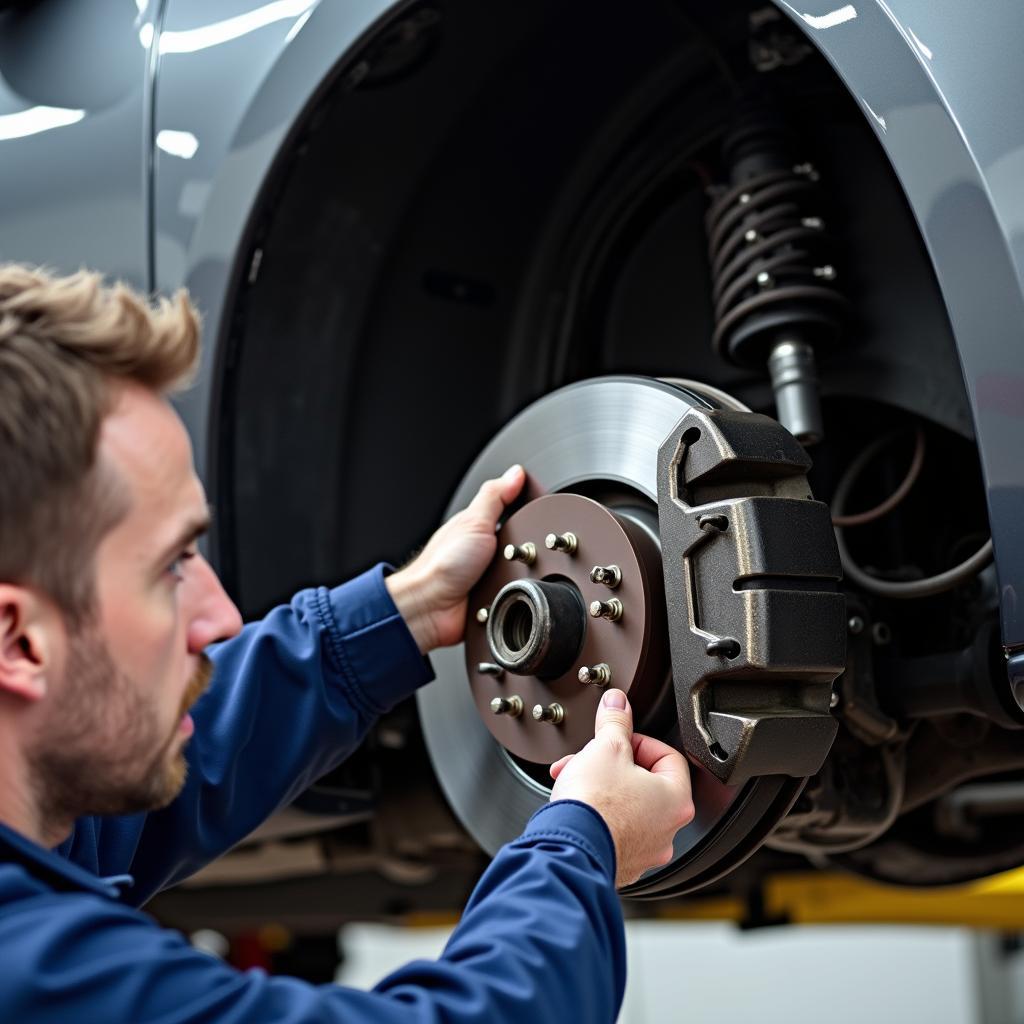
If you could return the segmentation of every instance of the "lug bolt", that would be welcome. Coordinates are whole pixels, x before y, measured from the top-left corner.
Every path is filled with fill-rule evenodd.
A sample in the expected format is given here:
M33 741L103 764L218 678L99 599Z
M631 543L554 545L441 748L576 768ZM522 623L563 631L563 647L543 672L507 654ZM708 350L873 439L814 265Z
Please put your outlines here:
M853 635L858 635L865 629L865 621L860 615L854 615L849 618L847 625L849 633Z
M478 664L477 670L480 674L489 675L499 679L504 675L504 670L499 664L484 662Z
M578 546L578 539L574 533L568 531L561 534L549 533L545 539L545 546L550 550L562 551L570 555L576 554Z
M608 663L600 663L592 667L584 666L579 669L578 674L579 681L584 684L595 684L602 687L608 685L611 680L611 671Z
M753 244L760 240L760 235L755 229L748 229L744 234L744 241L748 244Z
M509 544L505 546L503 554L505 559L509 561L518 561L530 566L536 561L536 550L535 545L531 542L525 542L521 545Z
M746 205L750 203L751 199L750 194L746 193L741 193L738 200L741 205Z
M496 715L506 714L513 718L517 717L522 713L523 707L522 699L517 695L513 695L507 698L499 697L494 698L490 703L491 711Z
M766 271L760 271L756 277L756 282L759 287L763 289L767 289L774 286L775 281L772 275Z
M592 582L606 585L611 589L615 589L621 581L622 575L620 568L617 565L613 564L608 566L595 566L591 569L590 578Z
M476 621L481 624L485 624L487 622L489 615L489 610L485 607L481 607L476 613Z
M824 228L824 224L822 219L818 217L806 217L801 220L802 226L813 229L819 230Z
M593 601L589 607L590 615L595 618L605 618L611 621L617 621L622 618L623 610L622 603L616 598L612 598L607 601Z
M834 281L838 276L835 268L831 265L825 265L813 268L813 277L827 281Z
M537 722L547 721L557 725L563 721L565 714L563 707L557 703L553 703L545 707L539 704L534 706L532 710L532 716Z

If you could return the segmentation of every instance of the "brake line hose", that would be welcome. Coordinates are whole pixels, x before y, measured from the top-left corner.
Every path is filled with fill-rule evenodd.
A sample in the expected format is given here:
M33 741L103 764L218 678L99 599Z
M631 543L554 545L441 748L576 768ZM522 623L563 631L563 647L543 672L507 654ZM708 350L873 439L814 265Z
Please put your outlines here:
M832 519L833 525L844 528L862 525L872 522L893 510L901 503L918 479L923 464L926 445L924 432L919 425L915 430L915 447L911 463L903 480L892 495L873 508L860 513L840 514L833 510ZM882 439L888 442L892 437Z
M859 525L873 521L895 508L909 491L920 472L920 464L923 460L923 433L919 428L913 461L905 479L890 498L867 512L846 516L843 511L851 490L863 471L873 458L892 441L894 435L888 435L869 444L850 464L839 481L832 500L834 529L841 561L846 578L864 590L877 596L895 599L917 599L945 592L975 576L991 562L993 555L993 546L991 537L971 556L954 567L939 574L919 580L902 582L882 580L865 572L853 559L844 540L844 527Z

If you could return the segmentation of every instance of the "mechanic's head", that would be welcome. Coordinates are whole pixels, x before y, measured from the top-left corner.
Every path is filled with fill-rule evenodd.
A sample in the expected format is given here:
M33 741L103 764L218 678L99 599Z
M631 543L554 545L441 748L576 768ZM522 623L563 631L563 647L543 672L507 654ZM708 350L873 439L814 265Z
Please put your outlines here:
M210 668L202 652L210 642L238 632L240 617L195 545L209 521L205 495L193 468L189 438L166 396L186 383L199 352L199 319L183 293L154 307L123 285L104 286L98 274L82 272L63 278L9 263L0 270L0 767L21 777L0 779L28 804L37 820L13 823L31 831L65 829L82 813L125 813L165 805L181 789L186 771L182 752L192 726L185 713L209 682Z

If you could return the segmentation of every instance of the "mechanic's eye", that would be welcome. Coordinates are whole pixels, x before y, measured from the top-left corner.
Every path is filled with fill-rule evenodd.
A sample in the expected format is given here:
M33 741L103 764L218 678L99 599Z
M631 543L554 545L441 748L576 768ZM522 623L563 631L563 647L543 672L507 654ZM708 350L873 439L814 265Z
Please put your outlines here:
M169 565L167 571L178 581L183 580L184 567L185 563L196 556L197 551L193 549L186 549L179 554Z

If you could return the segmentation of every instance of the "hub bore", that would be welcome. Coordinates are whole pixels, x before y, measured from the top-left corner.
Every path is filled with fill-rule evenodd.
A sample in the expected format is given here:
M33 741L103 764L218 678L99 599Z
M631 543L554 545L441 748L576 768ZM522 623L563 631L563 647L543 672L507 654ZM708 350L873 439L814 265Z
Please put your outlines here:
M569 583L525 580L512 581L503 588L493 602L488 619L487 638L494 660L508 671L520 675L534 675L542 679L550 679L561 675L571 668L581 648L585 627L583 603L577 589Z

